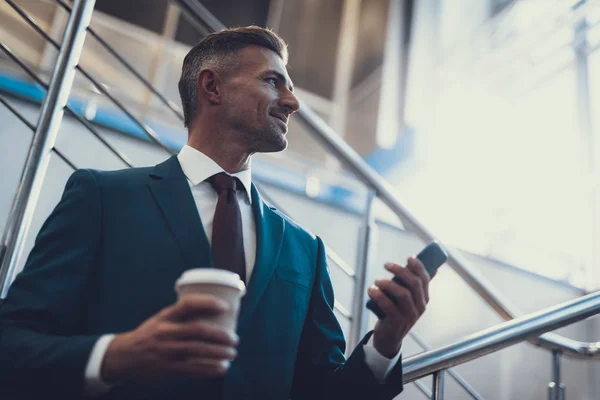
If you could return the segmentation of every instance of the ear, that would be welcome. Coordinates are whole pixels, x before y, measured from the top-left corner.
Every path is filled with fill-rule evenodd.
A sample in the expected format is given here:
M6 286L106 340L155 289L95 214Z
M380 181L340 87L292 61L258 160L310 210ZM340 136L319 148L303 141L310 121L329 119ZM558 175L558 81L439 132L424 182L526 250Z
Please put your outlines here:
M220 75L215 70L209 69L204 69L200 71L198 79L198 97L206 99L209 102L213 104L220 104L222 101L221 95L222 93L222 80Z

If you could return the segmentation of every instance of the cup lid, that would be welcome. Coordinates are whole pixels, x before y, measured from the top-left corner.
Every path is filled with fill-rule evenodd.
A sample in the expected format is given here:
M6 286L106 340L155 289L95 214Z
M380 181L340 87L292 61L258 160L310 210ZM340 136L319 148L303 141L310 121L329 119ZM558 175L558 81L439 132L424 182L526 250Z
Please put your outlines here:
M175 284L176 288L183 285L201 283L218 284L235 288L240 290L244 295L245 291L245 284L240 278L238 274L223 269L205 268L196 268L194 269L190 269L184 272Z

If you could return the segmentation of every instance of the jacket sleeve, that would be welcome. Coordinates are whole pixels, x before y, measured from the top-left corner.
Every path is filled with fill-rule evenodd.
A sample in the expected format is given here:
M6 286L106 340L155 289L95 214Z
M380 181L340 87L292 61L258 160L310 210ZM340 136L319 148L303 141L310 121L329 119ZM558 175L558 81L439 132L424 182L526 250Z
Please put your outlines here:
M29 392L52 393L53 398L63 398L82 393L85 367L90 353L100 335L86 335L84 331L88 297L101 234L101 221L102 215L100 191L93 172L86 170L79 170L72 175L68 181L61 200L44 224L38 235L23 271L17 276L0 308L0 387L9 388L18 392Z
M333 312L334 298L333 289L327 268L325 251L322 239L318 238L317 272L311 296L311 302L303 330L297 357L292 394L292 400L305 400L338 398L351 399L392 399L403 390L401 359L387 376L384 384L379 384L366 363L363 347L372 333L368 333L346 361L344 355L346 345L341 328Z

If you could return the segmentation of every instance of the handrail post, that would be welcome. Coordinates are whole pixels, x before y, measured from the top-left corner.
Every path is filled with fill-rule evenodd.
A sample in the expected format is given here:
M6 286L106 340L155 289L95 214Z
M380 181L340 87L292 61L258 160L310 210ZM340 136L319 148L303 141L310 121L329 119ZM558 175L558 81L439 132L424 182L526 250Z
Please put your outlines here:
M37 127L27 157L16 195L10 211L6 227L0 245L0 298L4 298L13 279L19 260L24 248L24 244L36 206L49 162L51 151L55 143L65 107L70 93L75 73L75 68L79 62L85 39L86 30L89 25L96 0L76 0L68 20L56 62L45 98L42 105Z
M463 378L454 370L452 368L448 368L446 371L450 377L454 379L458 385L466 391L470 396L472 398L476 400L483 400L483 397ZM431 347L413 331L409 331L409 337L415 341L422 350L427 351L431 350ZM431 398L431 395L427 397Z
M555 350L552 353L552 380L548 387L548 400L565 400L565 385L561 381L560 370L560 366L562 355L561 351Z
M433 395L432 400L443 400L444 398L445 371L446 370L439 370L433 374Z
M365 315L365 295L367 288L367 279L369 275L369 268L373 254L373 247L376 240L377 230L374 215L374 208L375 194L373 190L368 191L366 203L366 210L359 236L359 250L357 266L355 270L355 279L352 314L352 321L348 349L354 349L366 332L367 322L367 315Z

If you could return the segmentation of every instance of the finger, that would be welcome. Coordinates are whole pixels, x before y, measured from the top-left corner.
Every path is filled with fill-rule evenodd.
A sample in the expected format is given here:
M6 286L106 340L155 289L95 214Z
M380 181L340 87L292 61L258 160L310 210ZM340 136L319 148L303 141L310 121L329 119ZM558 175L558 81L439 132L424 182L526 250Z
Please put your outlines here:
M162 318L173 321L179 321L204 315L215 315L223 313L227 311L229 306L225 301L211 295L199 295L190 295L186 296L173 305L166 308L159 314Z
M421 313L424 312L424 308L428 301L423 288L424 284L420 276L413 273L410 269L402 267L393 263L386 263L385 268L399 278L410 292L414 302Z
M185 342L168 342L161 345L160 351L169 358L182 360L189 358L219 360L234 360L237 356L237 351L234 347L206 342L193 341L189 341Z
M215 377L224 375L230 367L230 362L226 360L211 360L190 358L183 361L179 361L168 364L166 368L169 372L176 376L182 375L196 377Z
M368 295L378 306L385 314L387 319L396 320L402 317L402 314L398 308L398 307L379 287L375 286L371 286L368 290Z
M239 338L236 333L228 330L213 322L197 320L177 323L165 323L160 327L159 337L167 341L184 341L189 340L211 342L216 344L220 344L228 346L235 346L239 343Z
M422 290L420 294L414 295L410 288L403 287L390 280L376 280L375 284L382 291L393 299L393 302L403 315L410 319L415 318L415 320L425 311L426 303L425 305Z
M406 268L410 270L413 274L417 275L421 280L426 303L430 302L429 301L429 283L431 278L425 268L422 262L418 258L414 257L409 257L407 262L407 266Z

